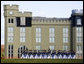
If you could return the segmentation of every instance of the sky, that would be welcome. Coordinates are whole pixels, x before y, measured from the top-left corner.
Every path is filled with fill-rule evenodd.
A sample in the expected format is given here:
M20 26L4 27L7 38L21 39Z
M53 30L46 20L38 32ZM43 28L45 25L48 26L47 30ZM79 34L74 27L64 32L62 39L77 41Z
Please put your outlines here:
M83 9L83 1L1 1L1 44L4 44L4 37L5 39L4 34L4 25L5 21L4 23L4 17L3 12L4 14L4 9L3 5L10 4L10 5L14 4L19 5L19 11L23 11L21 12L27 11L32 12L32 16L38 16L45 17L49 17L64 18L69 18L71 15L72 10L75 9L80 9L78 10Z

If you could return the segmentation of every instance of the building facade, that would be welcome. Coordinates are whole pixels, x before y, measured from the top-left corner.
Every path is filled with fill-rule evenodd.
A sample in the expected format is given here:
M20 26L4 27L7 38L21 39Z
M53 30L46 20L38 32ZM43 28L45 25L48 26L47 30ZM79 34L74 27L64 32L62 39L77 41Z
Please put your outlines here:
M5 57L8 58L18 58L21 54L22 50L50 50L48 49L53 50L59 51L57 50L75 51L77 58L82 57L83 57L83 24L82 26L83 22L83 10L72 10L72 13L70 18L54 18L38 17L32 17L32 12L25 12L23 13L19 11L19 9L18 5L11 5L13 6L8 5L4 5L4 10L5 26Z

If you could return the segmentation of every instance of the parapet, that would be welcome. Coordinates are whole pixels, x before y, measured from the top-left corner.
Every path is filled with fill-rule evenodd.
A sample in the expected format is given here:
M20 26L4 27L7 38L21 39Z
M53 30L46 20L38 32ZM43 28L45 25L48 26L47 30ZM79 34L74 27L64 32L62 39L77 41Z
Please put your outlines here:
M32 24L65 24L70 25L71 21L70 22L69 18L52 18L40 17L32 17Z
M40 17L32 17L33 20L45 21L68 21L70 19L68 18L52 18Z
M18 10L18 8L19 10L18 5L11 5L7 4L9 5L4 5L4 9L11 10L11 9L14 10Z

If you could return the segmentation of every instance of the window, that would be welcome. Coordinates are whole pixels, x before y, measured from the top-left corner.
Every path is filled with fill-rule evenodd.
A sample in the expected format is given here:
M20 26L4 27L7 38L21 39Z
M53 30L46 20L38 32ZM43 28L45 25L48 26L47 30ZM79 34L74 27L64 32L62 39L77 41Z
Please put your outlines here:
M77 25L81 25L81 19L77 19Z
M50 43L54 43L55 36L54 32L55 34L55 29L53 28L49 28L49 39Z
M69 46L65 45L63 46L63 50L68 51L68 47Z
M68 42L68 29L69 28L65 27L63 29L63 42L66 43Z
M21 27L20 30L21 33L24 33L25 32L25 28L23 27Z
M25 17L26 23L27 26L31 27L32 23L31 25L32 21L32 17Z
M8 23L13 23L13 18L9 18L8 21Z
M76 30L76 40L78 43L82 42L82 31L81 27L77 27Z
M21 17L21 20L20 25L26 25L25 18L26 17Z
M11 19L11 23L13 23L13 19Z
M25 28L21 27L20 30L20 42L25 42Z
M23 52L28 51L28 48L25 46L20 46L20 48L18 48L18 58L20 58L21 57Z
M13 33L13 27L8 27L8 42L13 42L13 36L14 38Z
M40 50L40 46L36 46L36 50Z
M19 18L21 17L16 17L16 22L17 24L15 25L20 26L21 19Z
M10 19L8 19L8 23L10 23Z
M41 42L41 28L36 28L36 42Z
M82 53L82 47L83 46L79 45L77 47L77 53Z
M50 46L50 50L54 50L54 46Z
M9 58L13 58L13 45L8 45L8 56Z

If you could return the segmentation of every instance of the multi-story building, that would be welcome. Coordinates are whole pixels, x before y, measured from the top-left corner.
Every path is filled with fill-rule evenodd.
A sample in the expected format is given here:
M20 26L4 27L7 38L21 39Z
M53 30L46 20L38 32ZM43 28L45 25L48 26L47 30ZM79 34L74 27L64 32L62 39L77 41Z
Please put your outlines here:
M14 57L18 58L21 54L22 50L50 50L48 49L53 50L57 50L55 51L61 50L63 50L70 51L68 50L75 51L77 57L82 56L83 56L83 10L72 10L72 13L70 18L54 18L38 17L32 17L32 12L25 12L23 13L19 11L18 5L11 5L13 6L8 5L4 5L4 10L5 26L5 57L8 58L16 58Z

